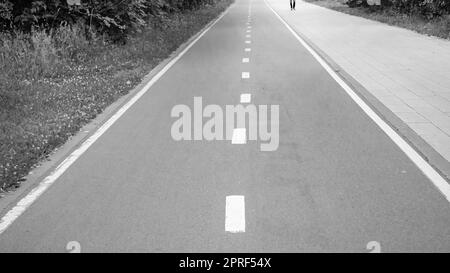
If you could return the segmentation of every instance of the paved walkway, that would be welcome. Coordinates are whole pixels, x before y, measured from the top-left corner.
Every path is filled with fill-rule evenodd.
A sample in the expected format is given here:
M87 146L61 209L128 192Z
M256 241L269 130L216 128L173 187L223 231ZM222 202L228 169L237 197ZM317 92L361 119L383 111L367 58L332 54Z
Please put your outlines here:
M288 0L267 0L272 6L294 29L307 37L394 113L444 157L450 162L450 41L422 35L415 32L338 12L301 1L297 3L297 12L290 12Z

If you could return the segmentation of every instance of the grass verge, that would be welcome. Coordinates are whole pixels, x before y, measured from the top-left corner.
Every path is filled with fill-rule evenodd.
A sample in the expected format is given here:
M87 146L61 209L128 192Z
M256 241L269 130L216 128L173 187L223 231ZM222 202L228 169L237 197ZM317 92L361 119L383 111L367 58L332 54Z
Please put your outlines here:
M101 37L86 38L78 26L64 26L51 33L35 31L29 34L17 33L13 35L0 34L0 193L19 187L30 170L38 164L100 113L109 105L137 85L149 71L166 58L184 42L215 18L231 4L234 0L222 0L213 5L207 5L200 9L179 14L170 14L163 17L153 19L145 30L135 35L124 45L109 44Z
M304 0L307 2L348 14L362 17L395 26L401 27L415 31L419 33L438 37L446 39L450 39L450 15L448 15L429 20L417 14L406 14L400 13L394 9L388 7L383 9L364 7L353 7L351 8L344 4L342 0Z

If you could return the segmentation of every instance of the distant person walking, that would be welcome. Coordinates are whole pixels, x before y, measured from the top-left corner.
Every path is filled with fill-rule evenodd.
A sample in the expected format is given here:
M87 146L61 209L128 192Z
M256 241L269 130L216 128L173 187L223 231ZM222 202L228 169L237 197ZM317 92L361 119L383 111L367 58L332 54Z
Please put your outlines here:
M290 0L290 4L291 10L295 10L296 0Z

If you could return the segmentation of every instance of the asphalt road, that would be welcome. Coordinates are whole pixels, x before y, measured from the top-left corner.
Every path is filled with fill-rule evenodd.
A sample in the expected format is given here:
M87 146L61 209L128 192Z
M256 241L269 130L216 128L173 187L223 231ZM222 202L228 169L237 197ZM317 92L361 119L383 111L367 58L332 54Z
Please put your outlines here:
M237 0L227 13L202 37L130 108L21 215L0 236L0 252L66 252L67 242L78 241L83 252L370 252L366 247L370 241L379 242L382 252L411 251L450 251L450 205L446 198L392 140L372 121L281 22L263 1ZM174 141L170 133L175 119L169 114L174 105L183 104L193 107L193 98L202 96L204 105L213 104L221 106L238 104L242 93L251 93L251 103L258 105L279 105L279 146L276 151L266 152L260 150L259 141L249 141L241 146L228 141ZM245 231L234 233L226 231L226 198L233 195L245 196ZM249 72L250 77L243 80L241 72ZM249 58L248 63L243 63L243 58Z

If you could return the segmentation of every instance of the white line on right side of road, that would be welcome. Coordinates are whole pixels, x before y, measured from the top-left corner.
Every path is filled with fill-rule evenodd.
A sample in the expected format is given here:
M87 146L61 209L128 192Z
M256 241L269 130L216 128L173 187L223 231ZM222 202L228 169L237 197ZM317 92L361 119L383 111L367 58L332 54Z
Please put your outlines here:
M226 196L225 227L225 231L233 233L245 232L245 199L243 195L239 195Z
M294 36L310 53L328 73L346 92L353 100L385 133L407 156L439 190L444 195L448 202L450 202L450 184L413 148L395 131L357 95L347 83L343 80L340 77L317 52L309 46L307 42L302 39L290 26L270 5L266 0L264 1L269 8Z
M0 219L0 233L1 235L25 210L42 195L51 185L55 183L60 176L84 153L130 108L177 62L214 26L227 14L230 9L229 8L224 12L183 49L178 55L171 60L137 93L112 116L91 136L67 157L53 170L51 174L46 177L24 197Z

